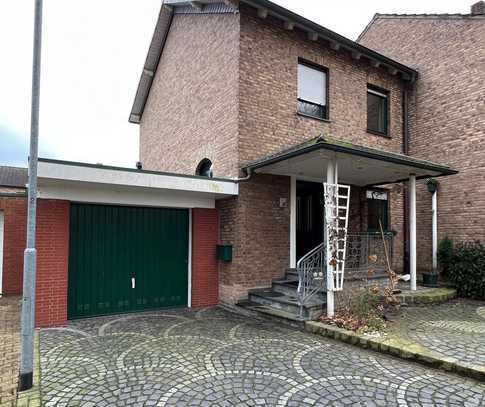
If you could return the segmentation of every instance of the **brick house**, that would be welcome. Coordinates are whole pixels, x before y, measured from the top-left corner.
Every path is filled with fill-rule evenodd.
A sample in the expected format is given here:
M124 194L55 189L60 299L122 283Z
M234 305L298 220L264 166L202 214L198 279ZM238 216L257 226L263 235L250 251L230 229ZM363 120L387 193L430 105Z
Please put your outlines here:
M26 196L27 170L24 168L4 166L0 166L0 295L19 295L22 291L22 282L23 252L25 247L26 219Z
M417 264L428 260L416 256L423 237L416 234L416 180L457 174L453 168L409 154L412 107L409 102L418 77L418 71L265 0L216 1L166 0L162 5L129 119L140 126L140 164L134 169L46 159L39 159L38 177L36 326L62 325L68 319L169 307L206 307L219 303L238 304L273 315L310 318L343 305L354 289L381 275L367 276L369 267L382 272L385 266L384 246L396 271L411 271L411 288L415 288ZM13 282L8 289L18 294L21 282L21 252L19 248ZM5 225L13 219L0 197L5 214ZM19 223L15 233L25 236L25 226ZM369 264L371 255L377 255L378 261ZM447 155L438 160L448 164Z
M233 261L219 263L219 291L221 302L234 303L248 298L261 304L291 305L295 295L279 295L295 286L293 270L323 240L322 182L350 184L349 225L349 251L354 238L360 256L364 241L376 231L379 219L392 234L393 268L403 270L405 250L410 252L409 266L413 285L416 280L415 180L456 173L449 167L418 159L409 154L408 92L418 78L417 71L322 27L266 0L238 1L198 1L168 0L162 6L129 119L140 126L140 161L146 169L239 178L239 196L217 201L221 243L234 246ZM406 215L403 182L409 180L410 212ZM334 297L333 290L328 289L329 302Z
M438 238L448 236L456 241L469 240L485 240L485 182L484 171L485 151L482 146L485 141L485 1L479 1L472 6L469 14L394 15L376 14L359 38L359 43L383 53L419 71L419 79L409 91L410 108L409 123L409 153L417 157L445 162L460 171L457 176L440 180L438 195ZM419 265L425 269L431 268L431 197L422 182L418 187L417 198L418 237L420 241L418 252Z

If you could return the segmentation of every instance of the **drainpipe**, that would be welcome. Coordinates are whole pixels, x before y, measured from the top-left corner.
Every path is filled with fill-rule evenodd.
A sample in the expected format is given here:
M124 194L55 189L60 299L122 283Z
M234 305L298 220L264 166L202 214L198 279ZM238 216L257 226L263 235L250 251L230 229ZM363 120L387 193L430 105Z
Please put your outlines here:
M233 181L237 183L245 182L249 181L252 177L253 173L251 168L247 168L244 170L246 174L244 177L236 178L234 178Z
M432 195L432 265L433 271L437 271L437 258L438 236L438 225L437 227L438 220L437 215L438 217L437 196L437 188Z
M403 111L403 154L408 156L409 152L409 90L406 84L403 91L403 107L402 105ZM409 89L411 86L409 84Z

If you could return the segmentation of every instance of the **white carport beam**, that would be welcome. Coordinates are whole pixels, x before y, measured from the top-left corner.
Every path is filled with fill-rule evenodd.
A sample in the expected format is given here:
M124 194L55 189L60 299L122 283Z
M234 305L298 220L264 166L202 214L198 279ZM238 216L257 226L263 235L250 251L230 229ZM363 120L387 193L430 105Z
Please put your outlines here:
M334 316L335 311L334 298L334 294L333 287L334 289L333 271L326 262L327 270L327 316L330 317ZM327 168L327 177L326 182L332 184L338 184L338 175L337 160L335 156L328 161ZM324 229L325 237L324 235L325 242L327 239L326 235L327 231L327 228L325 224ZM330 257L329 249L327 246L326 259ZM324 214L324 223L326 217Z
M297 263L296 254L296 177L291 175L290 182L290 268L296 268Z
M409 181L409 220L410 250L410 264L411 290L414 291L417 289L416 280L416 266L417 262L416 249L416 174L410 174Z

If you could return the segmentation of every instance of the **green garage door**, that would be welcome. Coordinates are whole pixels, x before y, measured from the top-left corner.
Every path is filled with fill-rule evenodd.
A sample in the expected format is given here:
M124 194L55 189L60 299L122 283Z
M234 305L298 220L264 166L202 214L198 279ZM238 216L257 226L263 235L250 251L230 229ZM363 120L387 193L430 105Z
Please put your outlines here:
M149 208L80 204L72 203L70 214L70 240L68 294L68 318L75 318L157 308L187 306L188 274L188 243L189 223L187 210L159 208Z

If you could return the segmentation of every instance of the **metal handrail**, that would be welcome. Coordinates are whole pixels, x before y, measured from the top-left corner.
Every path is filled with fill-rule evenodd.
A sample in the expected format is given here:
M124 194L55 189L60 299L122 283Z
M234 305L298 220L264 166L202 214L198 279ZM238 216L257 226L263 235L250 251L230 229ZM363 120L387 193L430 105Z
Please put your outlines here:
M298 287L297 291L300 308L300 317L303 317L303 308L307 301L320 290L324 289L326 282L324 270L325 248L324 241L306 254L297 262L298 280Z
M384 257L384 249L381 235L377 233L361 232L351 233L347 235L346 260L346 269L349 277L355 272L367 271L372 270L377 271L381 271L385 270ZM297 291L300 310L300 316L303 316L303 307L317 292L326 288L325 245L323 241L307 253L297 262L298 282L298 287ZM392 265L393 249L393 233L385 233L384 237L390 250L389 254ZM372 261L371 257L378 259Z

